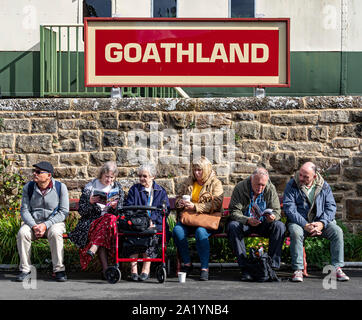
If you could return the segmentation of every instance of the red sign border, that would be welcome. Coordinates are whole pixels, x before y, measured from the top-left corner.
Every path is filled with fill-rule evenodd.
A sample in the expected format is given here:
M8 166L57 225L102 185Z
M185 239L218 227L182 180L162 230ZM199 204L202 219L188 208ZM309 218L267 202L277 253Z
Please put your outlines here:
M85 87L110 87L110 84L88 84L88 46L87 48L88 40L88 21L150 21L154 22L161 21L159 22L167 21L165 22L178 21L199 21L206 22L208 21L213 22L217 21L226 22L259 22L282 22L286 24L286 76L287 82L283 84L251 84L229 85L206 85L208 84L200 85L182 85L182 87L254 87L258 88L275 87L285 87L289 88L291 84L290 71L290 18L127 18L129 17L121 18L120 17L114 18L108 18L84 17L84 55L85 59L84 66L84 83ZM167 85L161 84L163 85L137 84L130 84L128 85L122 84L122 87L177 87L180 85L171 83ZM112 85L112 87L117 87L116 85Z

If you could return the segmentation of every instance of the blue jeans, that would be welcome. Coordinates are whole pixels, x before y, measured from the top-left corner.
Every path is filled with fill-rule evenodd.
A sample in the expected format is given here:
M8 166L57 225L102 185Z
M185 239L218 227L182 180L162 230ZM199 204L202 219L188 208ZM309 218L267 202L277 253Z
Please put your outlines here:
M196 243L196 247L200 260L201 265L201 269L208 269L210 251L210 247L208 238L213 232L202 227L191 227L184 225L179 221L173 229L173 238L181 256L181 258L184 264L191 263L190 254L189 256L188 240L187 238L189 234L195 234Z
M335 220L328 223L327 227L322 230L321 237L328 239L330 243L331 264L335 267L343 267L344 263L344 249L343 232L341 228L337 225ZM303 262L303 244L304 238L307 234L301 226L292 222L287 225L290 234L290 238L291 242L290 246L292 265L292 270L303 270L304 265Z

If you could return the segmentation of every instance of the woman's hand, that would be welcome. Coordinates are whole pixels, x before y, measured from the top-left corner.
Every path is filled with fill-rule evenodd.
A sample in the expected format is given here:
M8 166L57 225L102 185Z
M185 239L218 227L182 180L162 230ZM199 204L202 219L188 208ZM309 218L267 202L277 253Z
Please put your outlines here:
M94 204L99 202L100 201L100 197L98 196L91 196L89 200L90 204Z
M196 208L194 203L189 201L182 200L184 203L184 209L187 210L195 210L195 208Z

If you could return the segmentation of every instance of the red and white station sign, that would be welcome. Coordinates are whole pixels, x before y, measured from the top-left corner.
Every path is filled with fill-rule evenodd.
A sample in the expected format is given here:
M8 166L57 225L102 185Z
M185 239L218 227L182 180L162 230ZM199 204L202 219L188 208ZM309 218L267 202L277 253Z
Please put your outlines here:
M85 86L223 86L290 87L289 34L289 19L140 19L118 18L85 18Z

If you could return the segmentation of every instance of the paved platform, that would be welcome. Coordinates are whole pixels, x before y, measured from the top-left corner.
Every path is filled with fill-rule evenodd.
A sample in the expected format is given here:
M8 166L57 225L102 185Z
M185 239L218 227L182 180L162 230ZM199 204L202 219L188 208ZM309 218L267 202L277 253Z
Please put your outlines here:
M227 300L326 300L362 300L362 268L343 268L351 280L347 282L336 282L336 288L332 287L332 282L325 280L326 275L319 271L311 271L310 276L301 283L294 283L290 281L291 271L281 271L277 273L281 281L277 282L258 283L250 282L240 282L238 270L210 270L210 280L206 282L199 280L198 270L194 270L193 274L187 279L186 283L181 284L175 276L167 278L165 283L160 284L154 276L145 282L132 282L128 280L122 280L114 285L100 279L100 274L90 273L67 273L68 281L64 283L55 282L48 273L37 272L36 280L24 287L22 283L14 282L17 272L11 271L0 271L0 300L119 300L141 300L145 301L154 300L164 301L169 300L210 300L214 301Z

